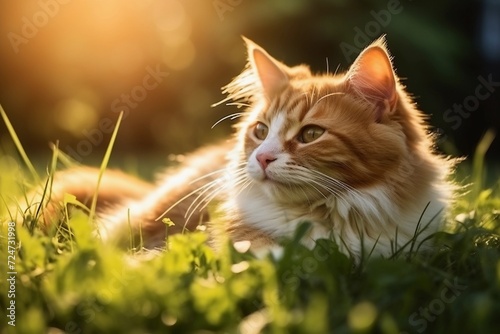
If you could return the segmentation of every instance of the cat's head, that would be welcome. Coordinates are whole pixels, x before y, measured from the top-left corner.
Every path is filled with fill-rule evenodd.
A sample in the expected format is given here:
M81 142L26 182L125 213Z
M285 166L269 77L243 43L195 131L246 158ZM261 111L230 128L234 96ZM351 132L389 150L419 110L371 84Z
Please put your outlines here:
M230 99L249 103L249 107L238 126L240 163L246 163L246 176L272 195L300 201L343 191L347 189L369 187L385 181L388 173L394 172L411 153L426 137L419 113L415 110L394 72L385 41L381 38L366 48L358 57L347 72L340 74L327 73L319 75L312 74L306 65L289 67L273 58L262 48L246 39L249 57L248 68L225 88Z

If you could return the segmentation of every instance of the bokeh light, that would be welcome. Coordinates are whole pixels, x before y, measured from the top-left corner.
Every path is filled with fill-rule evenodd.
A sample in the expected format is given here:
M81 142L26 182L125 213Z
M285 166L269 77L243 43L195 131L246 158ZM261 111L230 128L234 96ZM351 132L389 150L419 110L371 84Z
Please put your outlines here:
M325 0L312 1L302 0L211 1L201 0L25 0L16 2L1 2L0 8L0 101L29 152L45 152L49 155L48 143L58 141L62 149L75 149L86 131L98 129L103 119L115 124L120 107L126 112L115 147L115 153L143 154L149 152L181 153L230 134L231 122L227 120L210 131L211 125L224 116L239 111L227 106L209 107L223 98L220 89L244 68L246 55L241 36L247 36L263 46L275 57L291 65L308 63L314 72L325 71L326 58L331 69L345 70L351 64L342 52L341 43L355 44L357 31L363 30L367 23L374 20L373 12L377 13L388 8L387 0L350 2ZM438 7L431 1L400 2L402 9L380 28L380 34L386 34L397 70L422 109L430 115L432 124L444 134L440 145L447 153L471 155L482 133L491 125L499 127L498 98L488 99L456 130L443 117L444 112L474 92L478 75L486 77L491 73L498 82L500 60L485 56L484 25L480 24L483 13L488 13L488 22L497 22L493 12L478 2L467 1L460 4L447 0ZM104 133L102 144L94 146L89 154L99 160L111 133ZM9 140L4 127L0 123L0 142ZM167 73L156 80L147 78L154 71ZM487 36L495 35L490 23ZM365 45L354 45L359 51Z

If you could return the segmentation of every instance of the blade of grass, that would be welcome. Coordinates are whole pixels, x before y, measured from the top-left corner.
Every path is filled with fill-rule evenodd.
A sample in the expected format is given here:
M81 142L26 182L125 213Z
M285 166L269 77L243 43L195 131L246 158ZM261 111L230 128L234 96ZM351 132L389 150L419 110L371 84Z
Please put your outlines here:
M408 253L408 256L411 257L415 244L416 241L418 236L423 230L420 230L420 226L421 226L424 215L428 208L431 203L430 201L429 201L424 208L420 216L416 226L415 229L414 234L410 241L410 249Z
M37 207L35 215L31 223L30 230L32 233L36 225L40 216L44 209L48 204L52 196L53 178L55 173L58 157L58 141L56 144L56 148L53 152L50 167L48 171L48 177L45 184L40 202ZM46 197L49 200L45 201Z
M34 167L28 157L15 131L2 106L0 104L0 113L2 117L12 139L15 145L25 164L29 170L37 184L40 182L40 178Z
M103 174L107 167L109 160L116 138L123 116L123 111L121 111L118 118L116 125L113 132L109 143L101 164L99 171L97 183L95 192L92 200L89 217L89 222L93 221L95 216L97 204L98 194L99 189Z
M474 154L472 175L473 187L471 194L472 198L470 202L474 207L477 207L479 195L483 188L484 178L484 163L485 155L496 135L495 131L493 129L489 129L484 135L477 146Z
M143 237L142 228L142 222L143 221L139 220L139 248L137 249L142 250L144 247ZM129 211L129 216L130 214L130 209Z
M80 165L80 162L72 158L67 154L62 151L58 148L58 144L50 143L50 147L54 152L54 150L58 150L58 161L62 163L65 167L72 167L76 165Z
M31 201L32 205L36 205L36 208L34 216L30 214L30 220L28 228L30 232L30 233L34 233L40 214L42 211L44 199L46 198L48 188L51 183L50 179L48 178L45 182L43 187L42 194L40 201L34 204L32 199ZM31 209L30 212L31 214Z
M68 206L68 202L67 198L72 197L76 202L76 197L75 197L71 195L65 194L64 203L64 208L65 222L69 223L68 224L67 226L68 232L68 238L70 246L71 252L72 253L74 253L73 243L74 244L73 240L73 236L72 232L71 227L69 224L70 219L69 215ZM60 230L62 227L62 225L60 225L59 228Z
M59 143L58 140L54 146L52 158L48 177L49 177L50 181L49 190L49 199L51 198L52 192L53 183L54 179L54 175L56 171L57 165L57 163L59 160L61 152L59 149Z
M130 218L130 209L128 209L127 212L127 224L128 226L130 247L129 249L132 250L134 249L135 244L133 236L132 228Z

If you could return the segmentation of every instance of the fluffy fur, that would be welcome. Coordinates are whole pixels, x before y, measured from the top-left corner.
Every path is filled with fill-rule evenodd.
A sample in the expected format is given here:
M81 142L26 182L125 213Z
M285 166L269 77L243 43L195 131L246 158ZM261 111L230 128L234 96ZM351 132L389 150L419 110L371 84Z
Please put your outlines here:
M221 203L221 217L212 229L213 233L212 244L217 247L220 236L228 236L234 241L250 240L253 251L274 247L282 237L291 237L299 223L308 222L312 225L303 242L312 247L317 239L330 237L336 240L341 250L359 259L366 250L385 256L414 242L416 246L439 229L452 198L453 186L447 179L454 162L433 152L433 144L423 118L394 73L391 60L383 39L379 39L364 50L346 73L313 75L305 65L289 67L276 60L253 42L246 40L249 57L247 68L223 90L229 96L224 100L248 106L240 115L234 138L193 154L176 170L161 177L154 188L141 185L140 195L119 199L100 214L101 234L105 239L123 241L127 238L129 219L135 231L142 228L147 247L163 246L166 227L158 220L168 216L177 224L172 232L194 229L198 223L210 221L206 207L212 200ZM131 188L123 182L115 182L113 187L102 192L124 193L122 188ZM61 177L56 175L55 183L61 184ZM109 171L109 179L118 176ZM421 249L427 248L431 243L425 242Z
M226 229L233 240L246 240L250 234L257 248L271 244L283 236L290 237L299 222L310 222L312 227L304 242L312 246L317 238L333 237L342 250L358 258L367 250L386 256L401 248L409 249L410 242L420 247L420 242L439 229L443 221L443 216L452 199L453 187L447 180L453 162L434 153L431 138L423 121L423 117L404 90L393 70L391 60L383 39L379 39L363 51L347 73L336 75L312 75L306 66L288 67L277 61L252 42L248 41L249 68L226 87L230 99L250 102L251 106L238 126L238 143L233 155L230 174L239 175L228 188L229 194L225 210L231 214ZM315 125L324 131L314 140L306 143L300 140L303 130ZM266 138L257 138L254 131L257 124L264 124L268 131ZM259 156L267 156L269 164L259 162Z

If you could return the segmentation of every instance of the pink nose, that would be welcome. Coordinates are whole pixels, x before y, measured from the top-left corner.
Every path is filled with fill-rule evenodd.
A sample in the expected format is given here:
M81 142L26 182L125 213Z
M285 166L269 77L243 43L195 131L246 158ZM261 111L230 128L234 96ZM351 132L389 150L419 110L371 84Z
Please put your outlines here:
M257 154L256 158L258 161L262 169L265 170L271 162L277 160L277 159L274 154L273 154L269 152L265 152Z

